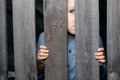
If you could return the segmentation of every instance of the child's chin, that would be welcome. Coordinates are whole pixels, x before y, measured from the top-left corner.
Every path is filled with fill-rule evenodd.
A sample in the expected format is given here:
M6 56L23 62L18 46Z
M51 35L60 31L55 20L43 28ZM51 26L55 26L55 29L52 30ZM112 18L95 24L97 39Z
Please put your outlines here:
M69 35L73 35L74 37L75 33L76 32L68 32Z
M75 32L74 32L72 33L71 34L71 35L75 35Z

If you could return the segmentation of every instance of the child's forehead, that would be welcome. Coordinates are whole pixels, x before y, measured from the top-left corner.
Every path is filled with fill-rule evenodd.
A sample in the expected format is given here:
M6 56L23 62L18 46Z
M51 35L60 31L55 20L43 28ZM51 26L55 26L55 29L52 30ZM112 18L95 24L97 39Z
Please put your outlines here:
M75 0L67 0L68 2L68 4L74 4Z
M68 2L68 8L74 8L75 4L75 0L67 0Z

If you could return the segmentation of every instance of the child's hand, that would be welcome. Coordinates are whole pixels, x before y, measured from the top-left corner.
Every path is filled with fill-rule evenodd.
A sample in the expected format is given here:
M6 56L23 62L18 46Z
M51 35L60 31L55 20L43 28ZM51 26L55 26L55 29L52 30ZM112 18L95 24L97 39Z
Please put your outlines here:
M38 53L38 60L43 61L47 59L49 54L48 55L49 51L48 49L47 51L47 47L43 45L41 45L39 50Z
M95 59L99 61L100 65L104 64L106 61L104 53L104 48L99 48L97 52L95 54Z

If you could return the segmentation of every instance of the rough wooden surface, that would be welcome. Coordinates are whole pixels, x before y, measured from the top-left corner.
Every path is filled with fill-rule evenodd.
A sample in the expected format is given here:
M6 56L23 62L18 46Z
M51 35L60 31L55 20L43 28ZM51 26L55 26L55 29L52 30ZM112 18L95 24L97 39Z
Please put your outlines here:
M120 80L120 0L108 0L107 3L107 51L108 57L107 55L108 59L108 74L109 80Z
M99 46L99 7L98 9L99 4L98 0L76 0L76 54L77 62L76 60L77 64L76 62L77 68L77 80L99 80L99 66L98 62L94 59L94 54L97 50Z
M13 0L13 23L14 39L14 52L15 62L15 66L16 80L37 80L37 74L36 65L36 61L35 57L36 59L35 42L35 9L34 0Z
M66 49L67 45L67 40L66 23L66 0L44 0L44 6L45 18L44 16L45 22L45 41L46 45L50 51L49 54L50 54L49 57L46 62L45 67L45 80L67 80L67 47Z
M6 3L5 5L6 0L0 0L0 80L7 80L7 54L6 41Z

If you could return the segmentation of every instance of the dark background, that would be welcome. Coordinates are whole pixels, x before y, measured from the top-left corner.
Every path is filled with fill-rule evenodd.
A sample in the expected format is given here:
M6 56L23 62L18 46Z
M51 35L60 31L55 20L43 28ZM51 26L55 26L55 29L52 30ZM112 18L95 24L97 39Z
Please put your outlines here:
M8 43L7 41L8 45L8 70L10 71L14 71L14 59L13 55L14 57L13 49L14 45L13 47L13 31L12 16L12 0L7 0L7 37L8 41L7 39ZM100 8L99 6L100 14L100 34L102 38L105 49L106 51L106 7L107 9L106 4L107 1L105 0L99 0L99 4ZM35 4L36 10L35 8L36 16L36 40L37 40L39 35L43 30L43 0L35 0L35 2L36 6ZM15 79L11 77L10 79L9 77L9 80L13 80Z

